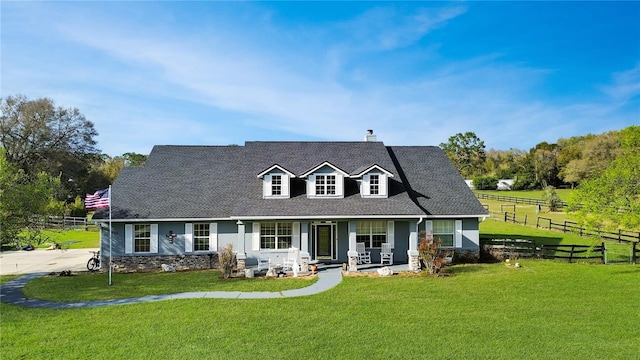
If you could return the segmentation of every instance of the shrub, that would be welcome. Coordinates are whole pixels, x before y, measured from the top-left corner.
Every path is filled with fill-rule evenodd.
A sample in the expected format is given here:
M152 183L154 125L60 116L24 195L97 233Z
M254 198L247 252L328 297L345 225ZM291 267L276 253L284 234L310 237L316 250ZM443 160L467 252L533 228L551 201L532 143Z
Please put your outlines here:
M429 273L429 274L436 275L442 273L443 268L446 264L446 257L450 255L451 250L443 250L441 247L442 240L438 238L434 238L433 234L422 231L420 233L420 243L418 249L420 258L424 264Z
M488 176L484 177L479 177L473 178L473 185L475 190L496 190L497 188L498 179L495 177L491 176Z
M222 272L225 279L231 278L232 271L236 261L236 257L233 251L233 244L227 244L218 253L220 268Z

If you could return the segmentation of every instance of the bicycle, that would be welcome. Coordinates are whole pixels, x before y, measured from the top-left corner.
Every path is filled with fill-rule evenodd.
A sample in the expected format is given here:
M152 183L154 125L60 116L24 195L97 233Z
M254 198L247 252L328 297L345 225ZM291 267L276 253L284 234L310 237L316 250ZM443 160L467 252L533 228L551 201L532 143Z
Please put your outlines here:
M100 267L100 251L89 251L94 254L93 255L89 260L87 264L87 269L92 272L98 271Z

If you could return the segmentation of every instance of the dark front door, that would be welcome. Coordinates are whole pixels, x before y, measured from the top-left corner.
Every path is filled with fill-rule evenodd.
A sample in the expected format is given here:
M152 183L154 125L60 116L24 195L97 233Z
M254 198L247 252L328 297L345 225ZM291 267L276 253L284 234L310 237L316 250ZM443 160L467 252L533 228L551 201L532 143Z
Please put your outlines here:
M316 225L316 250L317 258L331 259L332 251L332 225Z

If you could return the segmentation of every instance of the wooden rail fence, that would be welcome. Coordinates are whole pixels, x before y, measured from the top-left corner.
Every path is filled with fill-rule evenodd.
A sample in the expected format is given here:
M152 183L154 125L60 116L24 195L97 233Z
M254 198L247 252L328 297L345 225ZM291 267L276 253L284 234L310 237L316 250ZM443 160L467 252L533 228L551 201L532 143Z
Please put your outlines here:
M581 227L575 222L566 220L562 223L556 223L550 218L542 217L538 217L536 223L536 228L545 228L565 232L573 232L578 234L581 236L596 236L603 239L618 241L619 243L623 242L632 243L640 241L640 232L620 229L616 232L603 231L598 229L592 230Z
M480 199L494 200L510 202L518 204L534 205L543 206L548 206L547 202L543 200L534 199L517 197L509 196L498 195L478 193L474 193L477 198ZM560 207L563 208L569 205L565 202L560 202Z
M526 239L481 239L481 247L486 256L489 256L497 260L504 260L510 258L530 257L534 257L537 255L537 251L535 241Z
M575 259L601 259L603 263L606 263L606 251L605 244L603 243L597 246L581 245L570 244L564 245L554 245L544 244L541 248L541 253L543 258L554 259L560 258L561 259L568 259L570 263Z
M81 229L88 230L90 224L85 217L55 216L41 216L36 219L36 223L39 228L44 229L50 229L54 228L61 229Z

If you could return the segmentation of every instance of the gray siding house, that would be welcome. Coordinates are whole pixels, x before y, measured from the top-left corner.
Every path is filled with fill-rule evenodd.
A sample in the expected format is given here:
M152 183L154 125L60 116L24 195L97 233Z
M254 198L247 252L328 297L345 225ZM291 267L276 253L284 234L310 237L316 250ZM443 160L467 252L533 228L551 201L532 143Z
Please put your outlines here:
M443 245L461 252L479 253L479 220L489 216L440 148L429 146L387 146L377 141L356 142L248 142L243 146L155 146L144 166L124 168L112 186L111 205L112 232L109 237L109 209L100 209L93 218L101 224L101 253L106 264L110 247L116 271L159 269L163 262L181 269L211 267L216 260L217 250L230 243L236 252L240 267L256 265L259 257L269 256L273 265L284 261L290 248L298 248L303 260L349 264L357 256L356 243L364 243L374 262L380 262L381 243L391 243L394 263L407 263L411 269L418 266L418 235L421 230L443 239Z

